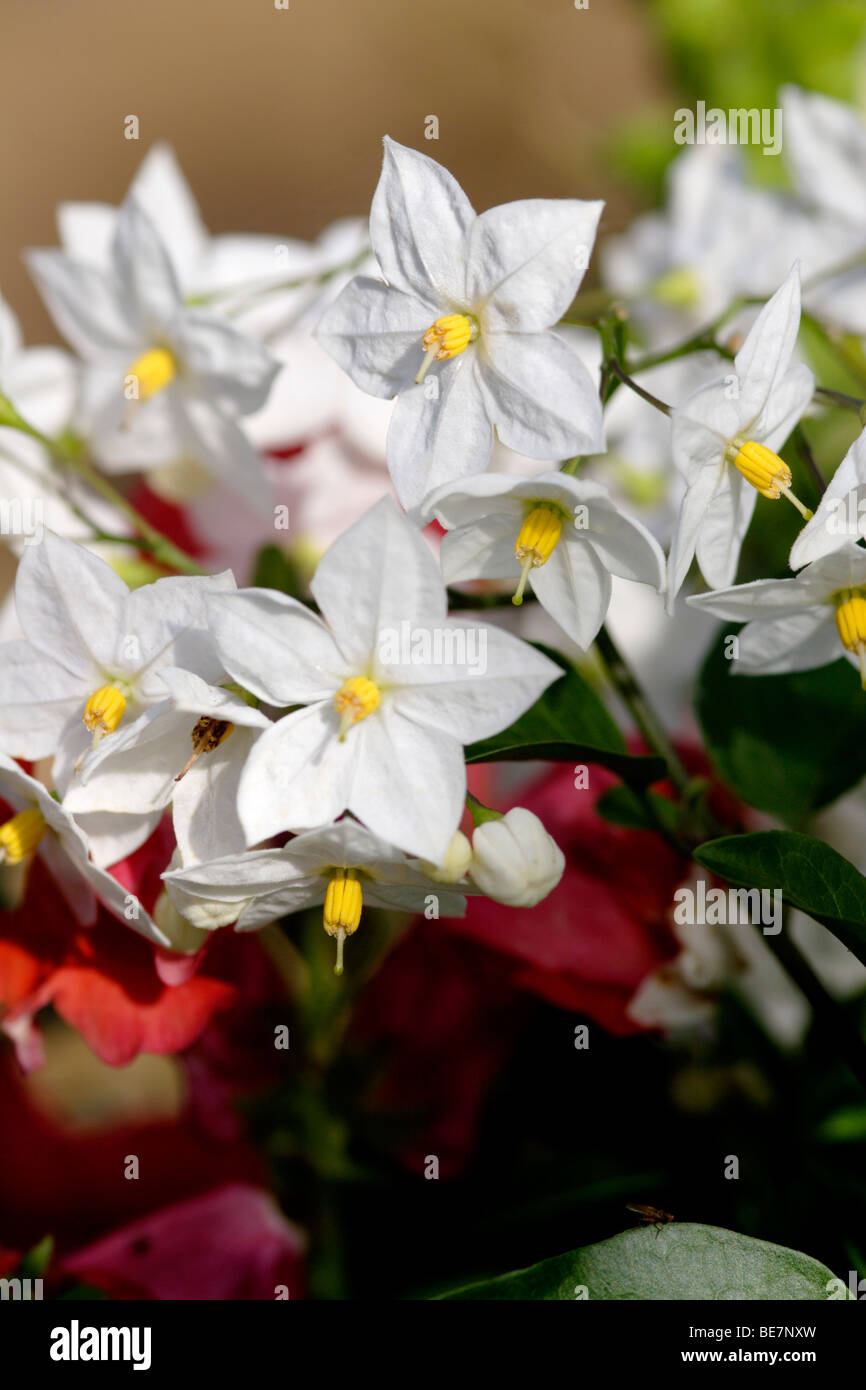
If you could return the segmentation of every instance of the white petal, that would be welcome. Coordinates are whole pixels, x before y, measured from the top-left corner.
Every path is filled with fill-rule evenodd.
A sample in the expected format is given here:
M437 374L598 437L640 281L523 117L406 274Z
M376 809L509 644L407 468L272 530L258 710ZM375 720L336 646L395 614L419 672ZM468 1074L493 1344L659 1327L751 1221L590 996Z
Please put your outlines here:
M419 652L430 661L386 667L383 673L386 686L390 687L389 704L397 713L418 723L443 732L465 744L490 736L512 723L533 704L550 684L561 676L562 668L518 638L492 625L471 620L450 619L436 634L418 633L419 637L435 636L438 646L428 642Z
M76 823L85 835L93 862L100 868L106 869L131 855L146 842L161 820L162 809L147 814L138 815L109 812L83 813L74 817Z
M716 488L722 485L724 476L724 464L716 468L703 468L696 475L695 480L687 490L683 498L675 529L668 560L668 611L672 613L674 601L685 579L694 557L699 533Z
M519 565L515 555L515 542L521 525L522 511L518 503L516 516L506 511L496 511L481 519L467 523L447 533L441 543L439 555L443 578L447 585L476 578L516 578L519 574Z
M810 403L814 392L814 375L805 364L797 364L791 368L776 385L762 413L754 423L753 436L771 450L778 451L786 441L791 431Z
M126 613L129 590L112 568L80 545L46 531L41 544L28 547L21 561L16 582L16 606L22 627L39 649L86 682L92 679L99 669L111 668L119 635L126 632Z
M384 498L332 543L320 563L310 587L348 665L361 675L376 652L383 634L399 633L401 623L408 618L420 624L442 623L446 615L446 597L438 567L430 549L415 528L399 512L390 498Z
M485 335L480 363L482 381L489 414L504 445L535 458L564 458L580 453L596 453L604 450L602 413L598 392L582 362L565 342L554 333L514 334L498 333Z
M146 337L158 340L163 330L173 319L183 303L178 281L165 247L150 217L132 196L124 204L119 215L112 249L114 266L119 281L135 308L139 325Z
M374 251L388 284L444 307L462 302L465 294L467 239L475 213L464 192L449 172L427 156L385 137L383 168L371 208L370 231Z
M266 400L280 364L263 346L231 324L203 311L187 310L178 321L172 332L172 344L187 369L206 383L209 392L213 392L224 406L244 415L259 409Z
M59 205L57 211L57 220L60 242L65 253L75 260L88 263L103 270L111 269L111 246L116 228L118 209L105 203L89 202L67 202Z
M739 403L743 420L753 420L763 411L775 389L787 371L798 333L800 318L800 281L799 266L795 263L781 286L762 309L735 358L735 366L740 385Z
M321 318L315 334L317 340L361 389L374 396L390 399L412 382L424 359L423 337L438 315L438 311L414 296L370 278L354 277Z
M735 578L742 544L753 514L758 494L734 467L726 466L719 485L708 506L697 535L696 550L697 562L705 580L714 589L725 588L731 585Z
M576 543L557 546L546 564L530 571L530 583L541 604L567 635L584 650L588 650L595 638L609 608L612 587L610 574L591 546Z
M813 517L801 531L794 543L790 555L790 566L796 569L838 549L848 542L866 534L866 430L859 435L840 464L827 488Z
M673 411L671 418L673 462L690 484L694 484L703 472L722 463L728 441L738 434L741 421L738 398L728 399L725 382L713 382L698 389Z
M236 726L216 749L199 757L183 778L173 786L172 815L177 844L184 865L243 852L246 839L237 809L239 785L250 752L258 736L258 730Z
M752 671L767 675L810 669L836 660L842 652L831 609L817 607L790 614L786 613L767 621L751 621L739 635L739 657L733 670Z
M799 583L797 578L777 580L760 580L709 593L692 596L688 599L689 605L708 611L714 615L734 621L749 621L755 619L756 613L771 613L798 614L810 601L809 595Z
M483 302L484 325L488 331L539 332L557 323L566 312L582 280L593 246L604 203L575 200L531 199L497 206L481 214L472 225L469 240L469 263L467 277L467 298L469 303Z
M216 402L188 394L174 402L174 417L178 434L192 456L219 479L241 495L262 514L272 516L273 500L272 491L259 455L236 424L226 416Z
M211 600L208 609L211 632L225 668L238 683L269 704L280 706L331 698L345 678L344 661L331 635L319 618L294 599L269 590L249 589Z
M72 347L86 360L98 361L112 355L134 360L142 346L138 327L119 288L109 276L93 267L72 260L57 250L30 250L24 254L28 268L55 322Z
M56 750L63 730L70 718L81 713L85 696L81 676L69 673L53 659L40 652L28 642L17 640L0 646L0 748L14 756L31 759L52 755Z
M208 247L208 236L196 203L171 146L161 141L149 148L136 173L130 188L130 195L144 210L158 229L182 286L191 288L194 275Z
M217 682L224 674L208 624L207 604L210 597L235 590L233 576L227 572L220 575L203 577L191 576L166 577L134 590L129 596L126 614L126 625L118 635L118 652L113 656L117 667L135 677L141 698L160 700L165 698L165 688L159 674L162 668L181 667L191 670L206 681Z
M350 747L354 736L361 733L347 807L375 834L405 851L436 863L443 859L461 817L466 791L466 775L461 743L444 733L423 727L400 715L395 708L385 705L350 731L343 747Z
M251 752L241 780L238 802L238 811L249 844L254 844L286 829L301 830L333 820L346 809L355 772L357 746L352 740L370 720L362 721L341 744L338 739L339 720L333 705L317 704L290 714L260 736Z
M392 414L387 437L387 460L396 493L402 505L410 511L420 507L428 492L448 481L466 474L480 472L486 467L493 445L493 427L488 415L475 349L471 348L444 364L435 364L425 381L401 392ZM438 386L438 395L430 394L433 386Z

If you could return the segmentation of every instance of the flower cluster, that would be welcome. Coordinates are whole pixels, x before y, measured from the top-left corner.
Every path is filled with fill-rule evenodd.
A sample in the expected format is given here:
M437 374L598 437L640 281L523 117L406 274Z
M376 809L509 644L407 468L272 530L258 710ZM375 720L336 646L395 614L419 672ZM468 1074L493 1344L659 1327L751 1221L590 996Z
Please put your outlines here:
M121 209L68 204L60 212L62 248L29 252L28 263L51 314L78 357L23 349L7 310L0 370L0 477L9 493L53 499L44 532L20 524L14 610L5 609L0 657L0 857L20 890L39 856L81 925L95 920L97 902L167 955L197 957L216 930L252 931L307 907L320 907L342 971L344 941L358 929L363 905L453 917L477 894L521 909L541 902L563 876L563 854L529 810L481 811L468 839L466 748L491 742L552 699L566 667L532 643L531 599L580 654L599 637L618 581L666 596L670 615L694 561L711 592L691 595L692 605L750 624L741 636L740 671L782 672L828 663L844 653L866 679L866 560L859 504L866 492L866 449L857 439L813 514L794 491L792 468L778 453L821 394L809 365L797 360L802 260L816 238L784 239L759 291L736 278L733 231L724 258L701 257L702 305L739 293L740 329L724 343L704 332L670 348L671 317L686 321L695 303L672 291L672 276L696 275L685 227L675 227L656 282L644 296L623 288L627 246L608 251L602 314L581 314L581 289L604 205L575 199L517 201L477 215L454 177L430 158L388 139L368 228L342 223L315 245L208 236L169 150L152 150ZM806 523L790 551L797 577L733 585L758 498L790 501ZM666 559L655 519L640 520L622 505L622 460L636 431L673 459L667 497L678 510ZM279 533L296 525L282 467L300 451L313 455L318 508L329 524L303 525L290 564ZM146 845L169 814L174 836L148 907L109 870ZM626 361L621 330L632 299L647 349L645 364ZM795 168L818 163L813 122L794 120ZM686 155L675 176L679 210L712 151ZM157 502L182 518L192 537L163 535L148 518ZM277 581L248 560L266 539L283 565ZM140 509L104 475L142 474ZM220 528L230 568L199 567ZM335 464L336 439L356 452L351 486ZM829 210L809 212L803 200L792 228L820 228ZM832 184L804 177L815 200L832 199ZM503 599L510 625L479 619ZM665 367L671 405L649 390ZM372 463L366 488L357 491L358 454ZM311 402L309 363L328 387ZM586 345L586 327L599 329L601 359ZM787 93L795 118L809 98ZM821 263L820 284L834 284L833 266ZM638 420L619 410L627 390ZM331 462L312 452L328 437ZM835 523L855 510L856 530Z

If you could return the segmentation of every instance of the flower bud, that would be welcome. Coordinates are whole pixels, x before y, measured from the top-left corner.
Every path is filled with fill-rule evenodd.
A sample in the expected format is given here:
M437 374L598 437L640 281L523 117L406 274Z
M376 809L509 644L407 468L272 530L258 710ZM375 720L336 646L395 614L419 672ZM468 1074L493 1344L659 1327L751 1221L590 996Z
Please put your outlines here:
M525 808L515 807L500 819L484 822L475 829L472 842L473 856L469 871L470 876L486 896L505 905L527 907L536 905L554 889L561 879L565 865L564 855L538 818Z
M466 835L458 830L454 834L444 858L439 866L426 861L421 861L421 867L426 875L433 880L445 884L451 884L459 882L469 870L472 859L472 847Z

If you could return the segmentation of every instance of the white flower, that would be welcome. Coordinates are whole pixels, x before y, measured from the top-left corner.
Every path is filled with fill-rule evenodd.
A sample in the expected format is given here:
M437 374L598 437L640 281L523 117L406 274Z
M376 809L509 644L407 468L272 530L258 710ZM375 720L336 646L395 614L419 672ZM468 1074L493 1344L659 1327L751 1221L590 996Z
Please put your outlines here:
M5 643L0 662L0 745L10 754L30 759L57 754L67 776L54 772L58 786L71 778L73 765L94 739L97 752L119 728L122 732L148 708L166 700L169 693L161 674L170 667L182 667L214 682L225 676L206 628L205 595L234 587L232 576L164 578L131 592L110 566L75 543L47 533L41 543L27 548L18 568L15 591L19 620L27 639Z
M103 738L81 763L78 775L69 776L67 761L54 774L67 787L64 803L85 827L102 815L110 833L117 834L118 822L137 817L152 827L170 804L178 847L185 865L243 849L246 841L236 811L238 783L250 752L262 730L271 727L271 720L237 694L204 681L188 670L161 666L159 674L164 696L108 738ZM99 863L105 851L100 843L94 844L94 857Z
M673 460L688 482L669 556L668 596L671 608L695 555L706 582L715 589L730 586L735 574L741 547L752 516L758 491L772 500L784 493L808 518L809 514L790 491L791 471L776 454L810 401L814 387L813 373L804 365L789 366L797 337L800 313L799 270L794 266L778 291L764 306L740 349L727 376L696 391L672 414Z
M256 453L235 421L259 408L266 398L278 365L261 346L225 321L199 309L186 307L168 254L146 213L131 199L117 217L110 270L103 270L54 250L29 251L28 264L56 323L86 363L80 419L98 463L110 472L150 469L190 459L264 508L270 503L269 490Z
M536 815L522 807L514 807L501 818L485 821L474 829L472 844L473 857L469 870L470 877L487 896L506 905L520 907L534 907L557 886L565 869L565 857Z
M548 331L565 313L583 277L603 204L576 200L529 200L502 205L477 216L456 180L435 161L386 138L383 170L371 210L371 238L384 282L364 276L353 280L324 315L316 336L363 390L384 398L399 396L388 434L388 462L399 498L409 508L417 507L427 492L453 478L483 471L491 455L494 426L502 443L532 457L558 458L602 449L602 416L597 392L586 370L562 339Z
M528 581L541 603L568 636L585 650L591 645L604 619L611 597L611 573L661 588L664 581L664 559L659 546L646 529L618 509L603 486L555 471L524 480L491 473L436 490L424 505L448 531L439 552L445 583L481 578L520 580L514 602L519 604Z
M227 671L246 689L275 707L303 704L262 735L251 753L239 787L239 811L250 845L286 829L298 830L328 823L347 809L385 841L440 864L460 819L467 783L461 745L494 734L514 720L562 673L556 665L517 639L489 625L447 620L447 599L436 562L424 539L386 498L341 536L324 555L310 587L324 617L320 618L295 601L269 591L252 590L214 600L209 606L212 631Z
M192 925L202 930L211 930L234 923L237 931L253 931L290 913L324 903L324 929L337 939L337 973L342 973L343 942L359 925L363 905L416 913L435 905L436 915L462 916L466 906L462 891L429 878L424 868L350 819L296 836L282 849L251 851L163 874L172 904Z
M82 925L91 925L97 920L97 899L119 919L150 940L162 946L169 944L138 901L115 879L92 862L89 856L87 837L64 806L53 797L44 786L4 755L0 754L0 799L12 808L14 815L0 826L0 864L7 867L27 866L35 854L40 857L56 882L76 920Z
M850 541L844 548L812 562L791 579L757 581L714 593L695 596L687 601L695 607L734 621L747 621L747 626L738 634L739 654L734 664L734 672L773 674L803 670L827 664L844 655L860 671L862 683L866 689L866 551Z
M866 431L855 440L842 461L823 495L814 515L797 537L790 552L791 569L797 569L849 544L859 537L866 537Z

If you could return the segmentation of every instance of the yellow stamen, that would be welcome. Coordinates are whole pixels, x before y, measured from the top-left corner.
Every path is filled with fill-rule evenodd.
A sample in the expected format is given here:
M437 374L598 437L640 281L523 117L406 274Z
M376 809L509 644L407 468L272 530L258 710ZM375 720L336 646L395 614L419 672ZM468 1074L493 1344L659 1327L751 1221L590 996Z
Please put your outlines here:
M25 809L0 826L0 860L8 865L17 865L32 855L38 846L47 828L47 821L38 809Z
M363 903L362 888L352 869L337 870L328 883L324 902L323 923L326 933L337 938L337 954L334 973L340 976L343 972L343 948L345 939L357 930L360 920Z
M349 728L376 710L380 702L380 692L375 683L363 676L356 676L348 679L334 697L335 708L341 716L341 722L338 741L344 741Z
M223 721L204 716L196 722L191 734L193 752L183 769L175 778L175 782L179 782L202 754L212 753L232 732L235 726L229 721Z
M165 388L173 381L177 373L177 365L173 356L166 348L156 347L148 350L137 359L128 370L127 378L135 378L137 389L136 399L144 401Z
M517 606L522 605L524 592L530 569L545 565L561 537L563 518L559 510L547 505L541 504L533 507L524 520L515 545L515 555L521 566L521 578L512 602Z
M863 592L847 591L838 597L835 618L837 630L841 641L846 650L858 653L860 667L861 685L866 691L866 596Z
M813 513L803 505L791 490L792 473L789 467L779 456L765 446L753 441L747 441L738 447L735 443L729 447L728 458L738 469L746 480L763 496L773 501L784 495L797 509L806 520L811 519Z
M83 721L87 729L94 734L94 747L106 735L115 731L123 716L126 706L126 697L115 686L105 686L95 691L88 699L83 714Z
M424 335L422 345L425 351L425 357L421 368L415 378L415 383L420 383L434 360L443 361L461 353L477 335L477 328L466 315L454 313L437 319Z

